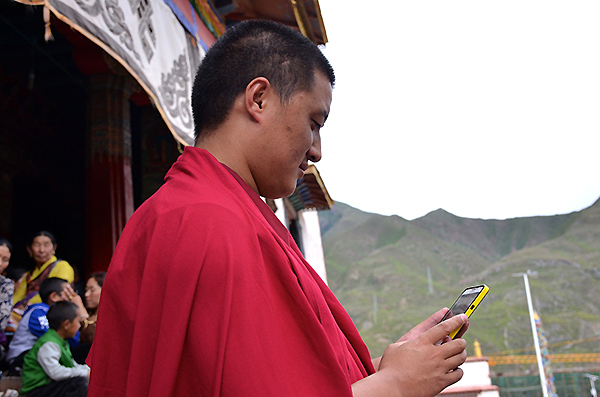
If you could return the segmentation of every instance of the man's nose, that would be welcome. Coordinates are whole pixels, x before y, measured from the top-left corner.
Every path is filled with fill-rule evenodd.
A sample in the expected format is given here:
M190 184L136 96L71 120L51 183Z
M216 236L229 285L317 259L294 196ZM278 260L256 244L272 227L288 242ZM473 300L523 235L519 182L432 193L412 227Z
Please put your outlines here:
M312 144L308 152L307 153L307 159L314 163L315 163L321 160L321 142L320 135L318 132L314 135L313 139Z

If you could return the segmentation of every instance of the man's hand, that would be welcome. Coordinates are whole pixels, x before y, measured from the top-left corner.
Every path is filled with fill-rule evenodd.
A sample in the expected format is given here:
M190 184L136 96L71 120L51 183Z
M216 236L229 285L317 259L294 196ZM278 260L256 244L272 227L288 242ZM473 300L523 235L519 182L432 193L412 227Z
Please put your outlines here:
M448 311L448 308L442 308L425 320L418 325L413 328L398 340L396 343L403 343L414 339L418 337L433 327L437 325ZM467 331L468 327L468 321L461 329L457 335L456 335L455 339L460 338ZM373 359L373 364L376 371L380 370L379 369L379 364L382 357L377 357L379 358ZM442 344L452 339L448 337L443 339Z
M468 319L466 315L459 315L438 324L417 335L426 328L428 324L439 320L446 310L442 309L418 326L414 328L405 337L388 347L381 359L378 372L352 385L355 396L396 396L431 397L436 395L448 386L458 381L464 375L459 367L466 359L466 342L462 339L451 340L448 336L452 331L462 326L466 328L468 324ZM441 340L445 343L438 344Z

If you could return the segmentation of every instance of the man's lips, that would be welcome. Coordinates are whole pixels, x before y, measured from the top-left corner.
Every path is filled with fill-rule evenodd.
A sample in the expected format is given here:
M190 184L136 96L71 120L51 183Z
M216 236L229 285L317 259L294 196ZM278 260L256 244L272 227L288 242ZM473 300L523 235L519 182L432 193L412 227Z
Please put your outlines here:
M303 178L305 174L305 169L302 168L304 167L298 167L297 180L299 180Z

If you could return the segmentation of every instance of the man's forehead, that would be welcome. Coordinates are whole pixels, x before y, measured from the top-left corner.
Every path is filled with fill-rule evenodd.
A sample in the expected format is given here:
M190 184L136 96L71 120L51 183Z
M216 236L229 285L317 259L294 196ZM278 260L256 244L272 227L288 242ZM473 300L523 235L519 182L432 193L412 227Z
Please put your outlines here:
M324 92L326 99L326 108L323 109L322 112L324 118L324 122L329 117L330 107L332 100L333 87L329 79L322 73L318 72L315 76L315 89L320 89Z

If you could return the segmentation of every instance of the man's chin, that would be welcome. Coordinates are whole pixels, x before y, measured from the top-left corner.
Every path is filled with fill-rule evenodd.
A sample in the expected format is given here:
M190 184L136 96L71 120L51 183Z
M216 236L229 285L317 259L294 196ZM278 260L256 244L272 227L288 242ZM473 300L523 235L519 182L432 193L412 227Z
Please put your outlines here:
M276 191L270 192L265 192L265 194L261 194L261 197L262 196L269 199L276 199L283 198L291 196L294 192L296 188L296 184L294 183L293 187L288 187L280 189Z

